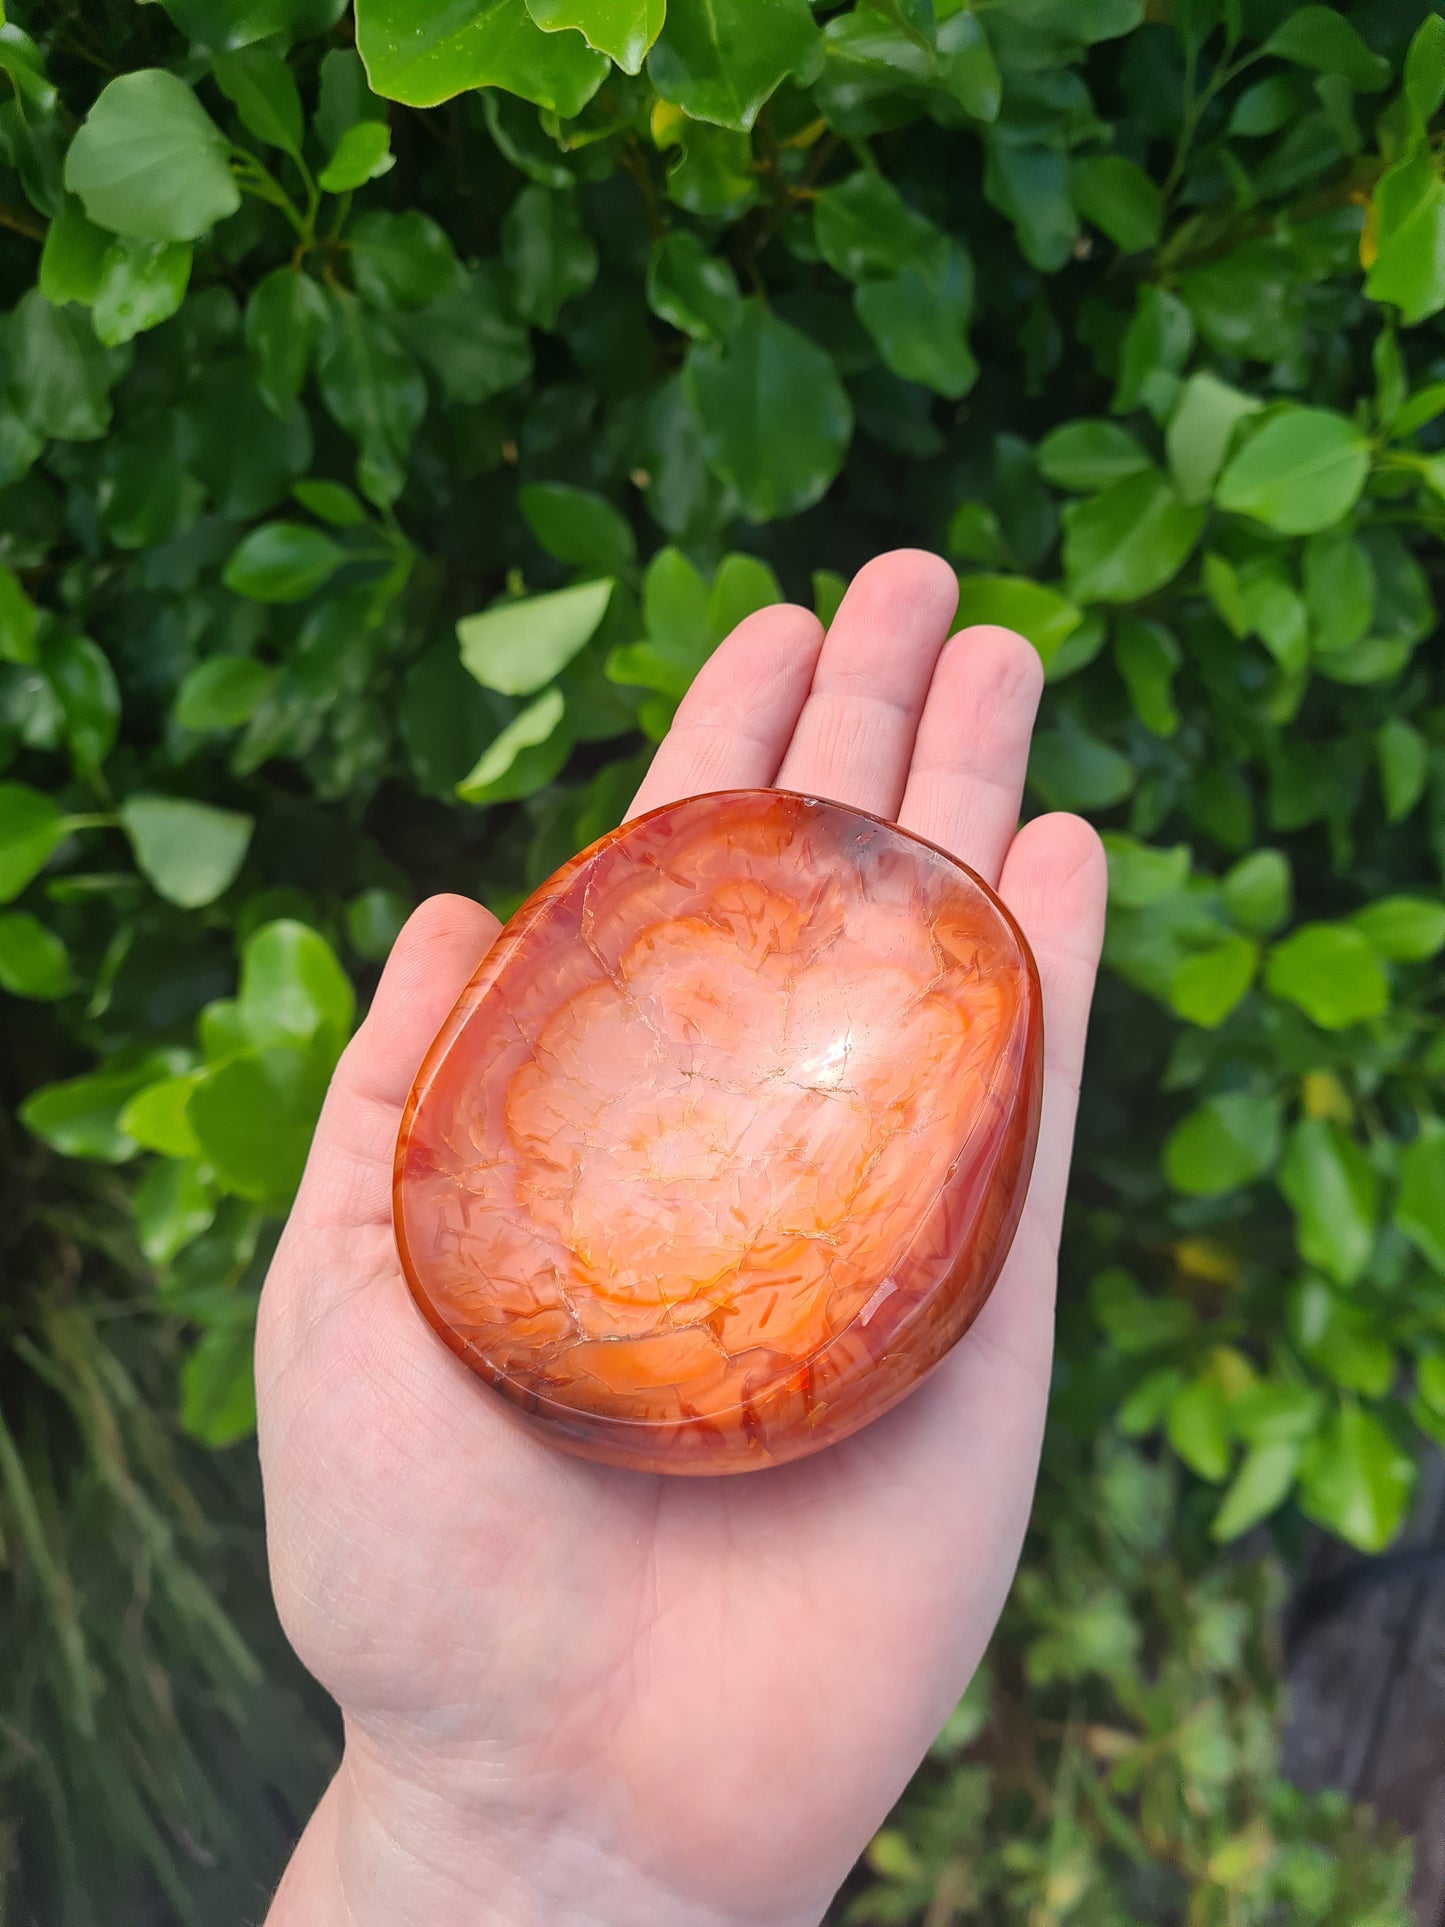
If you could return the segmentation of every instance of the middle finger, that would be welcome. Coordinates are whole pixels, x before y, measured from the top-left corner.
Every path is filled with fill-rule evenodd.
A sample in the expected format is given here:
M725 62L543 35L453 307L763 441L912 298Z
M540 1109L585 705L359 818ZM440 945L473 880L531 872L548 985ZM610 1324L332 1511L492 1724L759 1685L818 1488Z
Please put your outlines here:
M869 562L850 585L823 645L809 695L776 779L781 788L820 796L891 819L903 799L918 724L936 664L957 606L958 586L954 572L940 558L921 551L897 551Z

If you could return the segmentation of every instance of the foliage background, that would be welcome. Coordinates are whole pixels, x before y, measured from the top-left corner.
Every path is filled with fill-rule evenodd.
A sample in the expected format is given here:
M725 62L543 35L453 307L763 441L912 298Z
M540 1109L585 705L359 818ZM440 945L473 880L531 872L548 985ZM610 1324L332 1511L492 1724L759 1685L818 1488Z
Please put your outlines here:
M1277 1604L1308 1520L1373 1554L1402 1530L1423 1438L1445 1439L1445 1051L1435 959L1445 944L1445 721L1435 637L1445 503L1445 187L1441 178L1445 21L1421 0L1298 7L1280 0L356 0L12 0L0 50L0 1444L0 1919L64 1924L257 1917L332 1740L268 1619L251 1454L250 1331L257 1291L329 1070L406 909L434 887L470 890L504 915L563 858L614 823L690 677L732 621L784 593L831 611L848 572L885 545L932 543L959 564L961 618L1009 621L1037 643L1049 677L1029 805L1085 810L1107 832L1113 907L1067 1240L1055 1419L1026 1566L989 1664L837 1908L853 1922L1401 1923L1408 1859L1339 1802L1298 1796L1275 1778Z

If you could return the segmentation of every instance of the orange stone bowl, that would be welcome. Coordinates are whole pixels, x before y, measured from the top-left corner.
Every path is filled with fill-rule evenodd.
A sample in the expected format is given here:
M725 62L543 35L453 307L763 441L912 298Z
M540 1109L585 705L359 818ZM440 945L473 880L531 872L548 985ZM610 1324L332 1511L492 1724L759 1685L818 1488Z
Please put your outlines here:
M893 1406L942 1359L974 1319L998 1276L1022 1211L1037 1135L1043 1054L1039 980L1026 940L993 892L957 859L890 824L837 804L769 789L698 796L631 821L561 868L507 924L429 1051L406 1106L395 1160L395 1223L402 1265L419 1307L448 1345L558 1444L597 1460L660 1473L728 1473L775 1465L840 1440Z

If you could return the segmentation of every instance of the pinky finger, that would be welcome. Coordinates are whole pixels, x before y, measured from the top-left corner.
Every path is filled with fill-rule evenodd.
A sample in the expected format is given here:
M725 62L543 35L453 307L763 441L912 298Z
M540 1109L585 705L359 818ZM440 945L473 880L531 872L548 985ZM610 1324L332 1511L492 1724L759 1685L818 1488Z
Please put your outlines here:
M1107 872L1103 848L1097 833L1081 817L1055 813L1032 821L1016 837L1003 867L1000 894L1022 927L1035 956L1042 986L1045 1065L1043 1106L1028 1209L1055 1245L1062 1220L1089 1017L1105 923Z

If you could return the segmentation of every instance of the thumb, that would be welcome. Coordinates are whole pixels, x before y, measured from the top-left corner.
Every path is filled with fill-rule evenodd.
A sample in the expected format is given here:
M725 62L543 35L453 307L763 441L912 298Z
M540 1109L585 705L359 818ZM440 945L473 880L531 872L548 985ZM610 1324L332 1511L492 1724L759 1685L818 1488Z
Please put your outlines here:
M338 1062L316 1131L294 1215L311 1225L352 1226L390 1222L393 1153L406 1099L426 1051L491 946L501 926L490 912L468 898L443 894L425 901L411 916L394 944L367 1017Z

